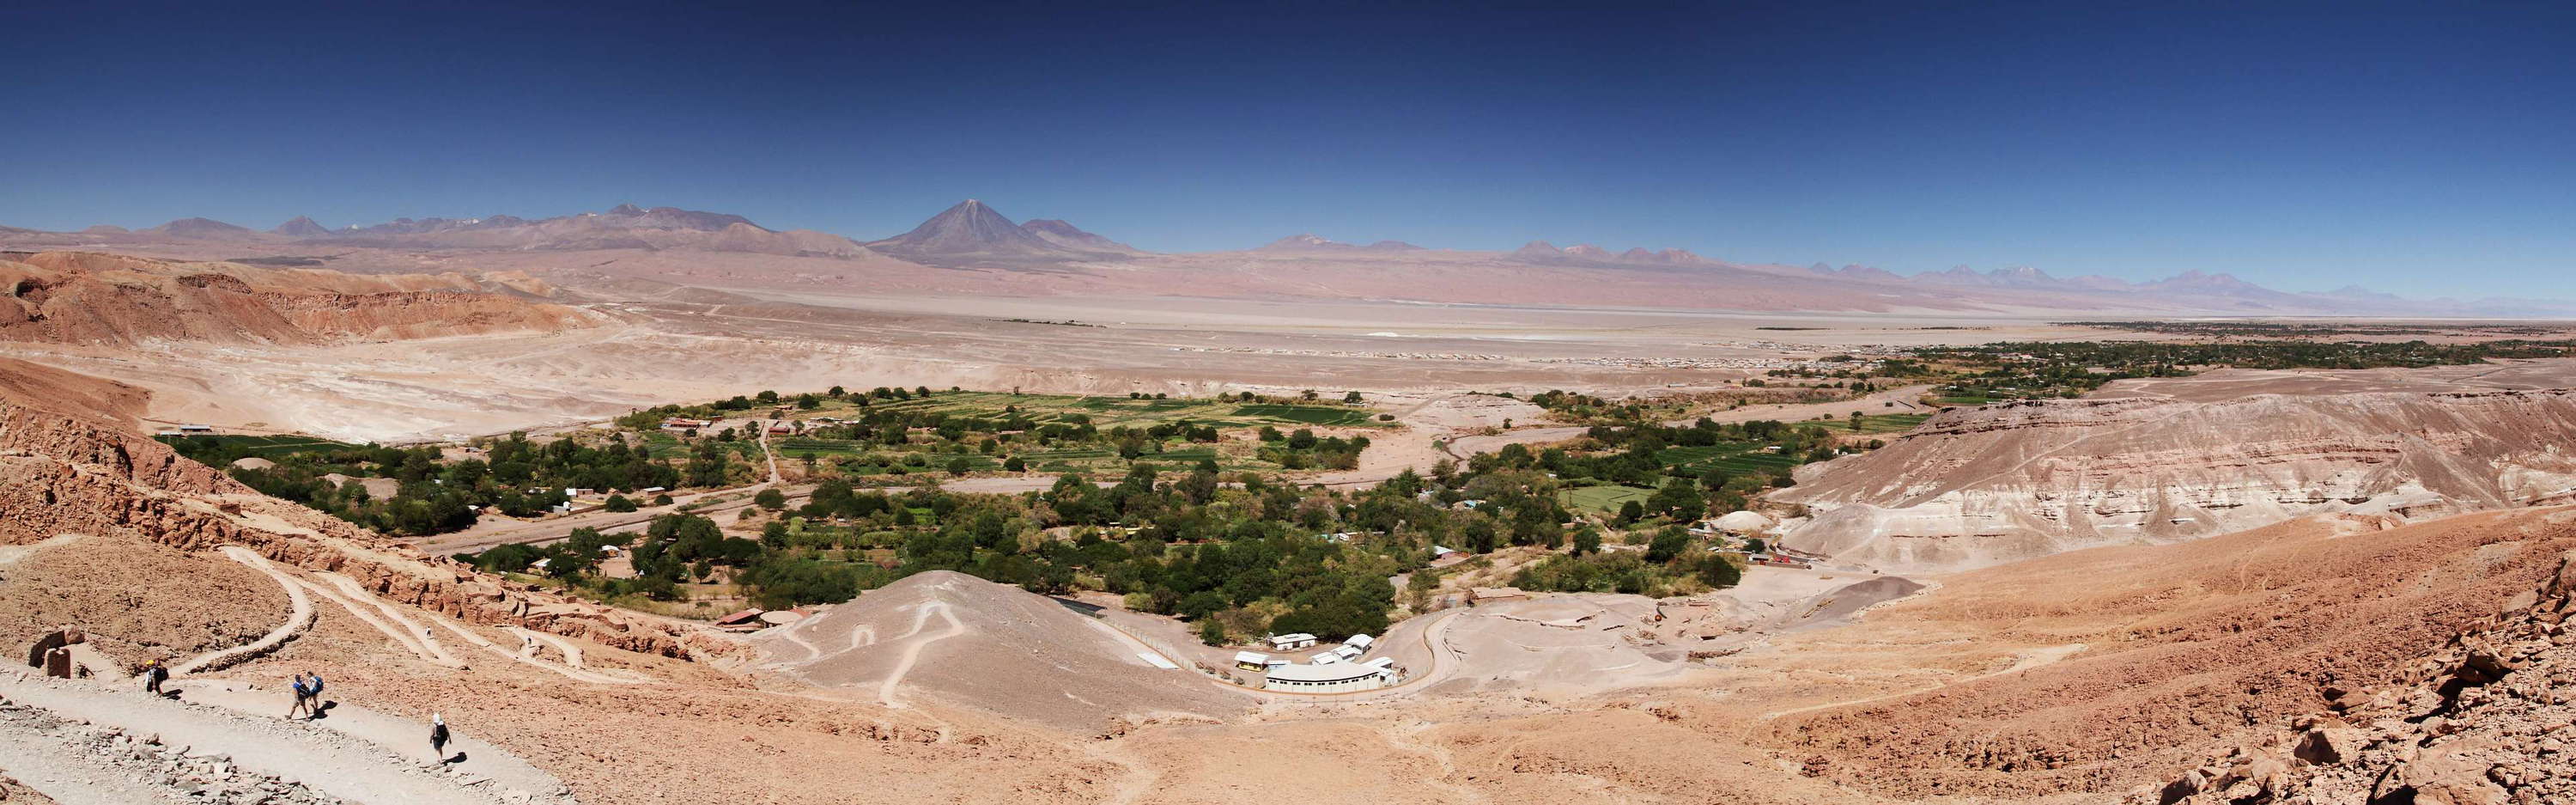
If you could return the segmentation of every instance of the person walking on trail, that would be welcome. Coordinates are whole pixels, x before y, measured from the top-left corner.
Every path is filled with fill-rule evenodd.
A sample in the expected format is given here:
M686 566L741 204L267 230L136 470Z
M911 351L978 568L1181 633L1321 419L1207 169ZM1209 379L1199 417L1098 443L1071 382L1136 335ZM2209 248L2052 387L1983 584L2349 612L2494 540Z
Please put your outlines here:
M299 672L295 676L292 685L294 701L285 717L290 718L295 717L299 711L309 711L311 707L311 696L305 673Z
M160 695L164 694L163 685L169 677L169 671L160 659L155 659L150 661L144 670L143 675L145 683L145 690L149 693Z
M443 714L434 713L432 726L430 732L430 739L433 749L433 755L441 761L445 761L444 747L450 739L449 728L443 723Z
M324 689L324 679L317 673L309 672L305 674L307 681L306 692L308 715L307 720L316 720L322 716L326 705L322 697Z

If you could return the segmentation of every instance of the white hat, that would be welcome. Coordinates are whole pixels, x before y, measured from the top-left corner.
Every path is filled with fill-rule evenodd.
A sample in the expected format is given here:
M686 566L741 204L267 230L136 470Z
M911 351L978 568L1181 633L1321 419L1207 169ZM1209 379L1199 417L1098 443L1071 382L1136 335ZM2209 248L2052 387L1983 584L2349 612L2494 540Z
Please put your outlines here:
M435 713L433 715L433 724L439 725L443 725L443 715Z

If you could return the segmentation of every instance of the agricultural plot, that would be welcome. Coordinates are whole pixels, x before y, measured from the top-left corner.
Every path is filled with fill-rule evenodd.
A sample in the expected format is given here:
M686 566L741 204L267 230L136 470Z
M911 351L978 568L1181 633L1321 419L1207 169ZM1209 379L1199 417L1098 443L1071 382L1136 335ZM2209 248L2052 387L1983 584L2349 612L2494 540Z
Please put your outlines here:
M1761 451L1761 445L1731 444L1725 445L1679 447L1667 448L1657 454L1657 460L1665 466L1695 472L1713 468L1732 474L1768 474L1794 467L1802 463L1797 457Z
M1633 500L1642 503L1654 493L1650 490L1614 485L1603 485L1563 489L1558 492L1560 503L1568 508L1614 514L1625 503Z
M1239 418L1297 424L1341 427L1370 425L1371 413L1361 409L1316 406L1271 404L1237 406L1232 413Z
M1862 435L1896 433L1909 431L1931 417L1927 414L1881 414L1861 417L1858 431L1851 430L1849 419L1820 420L1819 424L1825 425L1829 431L1837 435L1857 433Z
M643 434L644 448L651 458L660 459L685 454L686 448L677 436L664 431L651 431Z
M819 458L838 456L856 456L869 452L869 445L854 440L799 437L773 437L771 443L773 450L783 457L796 458L809 453Z

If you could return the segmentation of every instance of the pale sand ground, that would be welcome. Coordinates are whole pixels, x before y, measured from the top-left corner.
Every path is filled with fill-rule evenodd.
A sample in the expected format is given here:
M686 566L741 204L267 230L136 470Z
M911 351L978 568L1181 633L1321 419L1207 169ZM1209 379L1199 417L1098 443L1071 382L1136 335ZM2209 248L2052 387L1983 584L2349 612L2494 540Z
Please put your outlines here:
M830 386L923 385L1098 394L1333 391L1357 389L1388 394L1391 409L1458 391L1572 389L1614 394L1671 387L1713 387L1763 372L1780 362L1881 345L2085 336L2091 330L2027 318L1716 314L1667 311L1546 309L1352 302L1286 302L1160 299L808 296L804 305L597 304L616 324L552 334L474 336L316 347L163 343L132 351L72 345L0 344L2 354L141 385L155 392L146 416L158 423L199 422L252 432L298 431L353 440L435 440L596 420L652 404L707 400L766 389L818 390ZM1112 326L1078 327L1004 321L1011 318L1085 321ZM1815 330L1765 331L1764 326L1822 327Z

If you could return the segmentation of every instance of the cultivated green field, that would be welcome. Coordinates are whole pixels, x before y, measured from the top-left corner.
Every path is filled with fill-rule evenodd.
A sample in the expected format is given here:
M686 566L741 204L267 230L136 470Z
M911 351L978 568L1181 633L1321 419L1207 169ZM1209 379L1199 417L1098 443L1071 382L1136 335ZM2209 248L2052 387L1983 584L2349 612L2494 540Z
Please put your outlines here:
M1559 490L1559 501L1567 508L1615 514L1624 503L1633 500L1642 503L1654 493L1650 490L1613 485L1579 487Z
M1858 434L1873 434L1899 433L1911 430L1929 418L1930 414L1884 414L1863 416ZM1848 420L1841 420L1831 429L1839 433L1850 433Z
M1696 472L1715 467L1732 475L1767 474L1796 466L1801 463L1798 457L1760 451L1762 445L1739 443L1722 445L1666 448L1655 455L1662 465Z

